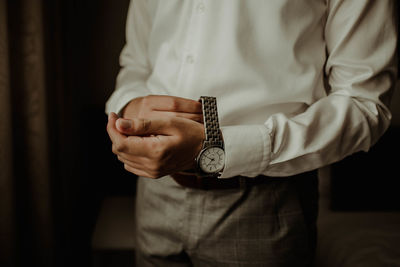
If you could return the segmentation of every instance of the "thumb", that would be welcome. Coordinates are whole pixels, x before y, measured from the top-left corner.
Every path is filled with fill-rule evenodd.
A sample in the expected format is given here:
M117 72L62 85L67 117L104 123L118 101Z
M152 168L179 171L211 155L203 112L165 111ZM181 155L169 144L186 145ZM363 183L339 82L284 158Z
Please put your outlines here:
M145 119L141 118L129 119L125 119L119 118L116 123L118 131L126 135L168 135L172 132L171 128L167 127L167 122L163 119Z

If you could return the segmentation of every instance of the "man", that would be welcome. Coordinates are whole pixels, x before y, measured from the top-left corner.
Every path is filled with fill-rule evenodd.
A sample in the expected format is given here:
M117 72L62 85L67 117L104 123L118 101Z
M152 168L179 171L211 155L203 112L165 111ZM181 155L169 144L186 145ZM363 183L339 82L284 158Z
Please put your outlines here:
M113 151L127 170L139 176L136 208L137 230L137 266L256 266L309 266L312 262L316 239L317 187L315 170L361 150L367 151L389 126L391 115L387 108L396 73L394 58L396 43L394 0L274 0L270 1L208 0L179 1L133 0L129 9L126 30L127 41L120 58L121 68L114 93L108 101L106 111L110 114L107 129L113 144Z

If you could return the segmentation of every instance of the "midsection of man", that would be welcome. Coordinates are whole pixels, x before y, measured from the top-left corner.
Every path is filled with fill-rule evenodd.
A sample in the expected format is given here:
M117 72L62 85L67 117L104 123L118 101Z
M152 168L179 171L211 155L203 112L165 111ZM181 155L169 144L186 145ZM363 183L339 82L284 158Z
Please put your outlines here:
M149 40L149 62L152 72L146 84L150 94L177 95L197 100L201 94L217 96L221 126L243 124L262 124L273 114L280 112L287 114L295 114L303 111L309 105L326 95L323 83L323 67L326 59L323 32L324 24L320 22L326 17L326 7L323 1L227 1L203 2L192 1L159 1L155 8L155 15Z
M134 1L128 14L127 29L127 42L120 59L122 68L117 79L117 89L107 103L107 111L120 112L131 99L151 94L171 95L196 100L203 94L217 97L221 129L226 145L227 162L222 177L267 175L272 176L288 176L315 169L339 160L348 155L361 150L367 150L382 134L388 126L391 116L387 106L395 78L395 67L393 58L396 48L396 34L393 12L393 1L374 2L369 1L349 2L341 0L285 1ZM243 157L241 151L258 151L255 159L258 163L252 164ZM244 135L254 141L243 145L240 141ZM233 167L242 162L240 168Z
M396 69L394 61L397 34L393 14L394 1L295 0L243 1L236 0L156 1L133 0L128 13L127 28L127 42L121 54L120 62L122 67L117 79L116 90L107 103L106 111L118 113L127 120L135 120L138 113L150 120L164 111L198 121L198 103L174 99L180 103L178 110L168 110L166 103L172 99L152 97L143 102L143 97L150 95L178 96L186 99L197 100L201 96L213 96L217 98L219 119L225 148L225 166L220 176L206 188L190 188L189 183L176 183L170 176L185 170L171 167L160 180L140 178L137 208L139 250L147 263L168 259L175 263L188 263L185 252L191 257L192 263L216 264L251 265L291 266L297 260L300 266L308 264L315 248L317 193L315 170L360 150L367 151L388 127L391 115L387 107L394 84ZM119 150L117 140L129 138L129 133L118 134L116 125L109 125L115 153L124 161L126 146ZM225 246L231 237L235 248L214 250L220 240ZM155 133L141 134L141 142L160 134L158 127ZM192 131L202 129L200 124L188 124L180 119L178 125L192 125ZM225 190L214 190L208 187L225 187L223 183L239 185ZM128 169L134 173L141 165L134 162ZM125 112L142 108L138 103L148 103L142 112ZM199 139L199 135L192 135L186 130L185 134L194 140ZM119 119L111 114L111 124L118 124ZM155 99L164 102L157 110ZM236 261L229 261L230 254L235 253ZM216 235L211 237L209 229L214 229ZM153 126L143 122L143 128ZM173 158L177 151L169 151ZM175 130L165 133L172 136ZM258 235L260 239L251 238Z

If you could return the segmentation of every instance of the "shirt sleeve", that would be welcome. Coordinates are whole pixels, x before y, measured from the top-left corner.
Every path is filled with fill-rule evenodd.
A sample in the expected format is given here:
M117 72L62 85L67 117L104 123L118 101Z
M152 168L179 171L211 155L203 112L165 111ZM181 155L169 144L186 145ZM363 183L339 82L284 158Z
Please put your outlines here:
M111 112L120 113L123 108L133 99L142 96L148 95L149 93L146 86L146 82L151 72L150 64L148 58L148 40L152 24L150 14L147 7L147 2L143 0L131 0L127 16L126 29L126 43L120 55L120 64L121 68L117 77L116 86L115 90L106 103L106 112L107 114Z
M261 174L269 176L289 176L321 167L337 161L355 152L368 150L379 138L390 124L391 114L388 108L391 93L394 87L397 72L395 58L397 38L394 1L388 0L360 0L354 1L332 0L328 2L328 12L325 27L325 37L327 56L325 68L327 95L309 106L306 111L293 117L278 113L273 115L262 125L245 127L231 126L221 128L226 148L226 164L221 179L239 175L253 177Z

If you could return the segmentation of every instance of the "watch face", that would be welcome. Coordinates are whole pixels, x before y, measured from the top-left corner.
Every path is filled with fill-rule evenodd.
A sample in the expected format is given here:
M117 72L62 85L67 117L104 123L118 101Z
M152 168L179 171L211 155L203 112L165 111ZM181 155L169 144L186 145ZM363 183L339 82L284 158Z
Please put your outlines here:
M199 166L202 171L206 173L214 173L219 172L224 168L225 160L225 154L224 150L219 147L212 147L203 151L200 156L199 162Z

